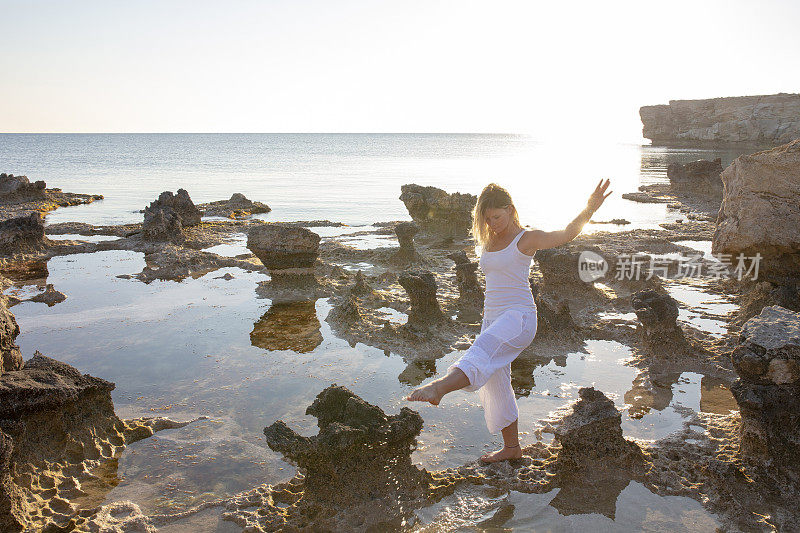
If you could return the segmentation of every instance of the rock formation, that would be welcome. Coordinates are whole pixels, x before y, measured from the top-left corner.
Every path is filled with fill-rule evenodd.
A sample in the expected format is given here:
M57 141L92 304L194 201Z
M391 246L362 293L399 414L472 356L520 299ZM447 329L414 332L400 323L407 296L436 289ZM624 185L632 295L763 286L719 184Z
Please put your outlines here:
M436 282L434 274L430 271L425 270L421 271L406 271L399 276L398 282L407 292L411 303L411 307L408 313L408 320L407 325L413 328L424 329L445 319L444 315L436 298Z
M198 206L205 216L218 216L236 219L244 218L253 214L266 213L270 212L271 208L267 205L260 202L247 199L242 193L234 193L229 200L224 200L200 204Z
M696 100L671 100L668 105L645 106L640 108L640 115L643 125L643 137L651 139L654 143L682 141L748 142L785 143L800 137L800 94L779 93L771 95L730 97Z
M30 253L40 251L46 246L48 241L45 236L44 221L40 213L33 212L28 215L8 219L0 221L0 255L12 255L22 253Z
M26 176L15 176L12 174L0 173L0 201L17 201L34 197L44 197L44 193L46 185L44 181L41 180L31 183Z
M0 298L0 376L5 372L22 369L23 359L19 348L15 343L15 339L19 335L20 331L19 327L13 314L7 308L4 298Z
M78 372L75 368L37 353L18 370L7 372L0 376L0 531L7 532L55 530L73 530L84 515L71 501L86 495L80 486L100 482L91 470L106 461L112 460L127 443L152 435L157 426L155 421L124 422L115 415L110 393L115 384ZM179 427L184 424L167 425L163 427Z
M62 292L55 290L54 285L52 284L46 284L46 290L43 292L29 299L29 301L44 303L51 307L56 304L65 300L66 296Z
M414 184L406 184L401 187L400 201L403 201L412 219L425 231L455 237L464 237L468 235L471 227L472 219L472 213L477 201L477 197L471 194L455 193L449 194L443 190L432 186L425 187Z
M787 278L794 279L800 278L800 138L790 143L773 149L739 157L723 171L721 177L724 184L724 194L717 218L712 244L712 253L732 254L732 264L736 267L738 254L744 254L748 268L752 259L758 252L762 258L759 266L758 280L765 279L779 285L786 283Z
M685 339L682 331L677 322L679 311L677 301L667 294L663 294L651 289L645 289L634 293L631 297L631 304L640 322L638 329L642 339L650 347L667 349L674 348L676 343L683 343Z
M391 258L391 262L398 264L406 264L419 261L421 258L414 246L414 237L419 231L419 226L413 222L401 222L395 226L394 230L399 242L400 248Z
M160 194L157 200L153 201L144 211L144 221L142 227L142 235L145 240L156 241L167 241L175 243L180 243L184 242L183 228L199 224L201 220L201 212L194 204L185 189L178 189L176 196L170 191L165 191Z
M741 330L740 343L731 354L733 365L739 377L730 388L740 408L742 422L741 431L741 451L743 455L760 460L774 460L773 466L782 469L791 469L800 475L800 314L778 306L770 306L763 309L760 315L747 321Z
M721 163L721 158L717 158L713 161L701 160L690 162L686 164L676 163L669 164L667 168L667 175L673 188L682 191L704 194L708 196L721 196L723 187L720 175L723 170Z
M355 295L360 296L368 295L373 293L374 291L366 281L364 276L361 270L358 270L355 275L355 280L354 285L350 288L350 292Z
M248 233L247 248L253 252L269 271L273 279L277 278L286 279L298 277L303 278L313 278L314 268L318 253L320 236L312 231L300 226L269 224L263 224L252 227Z
M453 490L447 475L437 477L412 463L411 454L423 425L421 415L404 406L398 415L387 415L378 407L368 403L344 387L332 385L321 392L305 413L318 418L319 434L311 437L301 436L280 420L263 430L268 446L297 465L302 474L283 486L259 488L229 504L229 511L223 517L251 530L266 531L307 529L337 531L370 531L384 530L410 517L414 509Z
M553 295L542 293L538 287L539 285L534 280L528 279L537 309L537 331L536 336L539 337L555 334L565 334L570 335L580 330L572 318L568 300L566 299L558 299Z
M459 293L459 297L458 301L460 306L473 308L478 312L482 311L484 302L484 292L478 280L477 273L478 263L470 261L465 252L462 250L447 255L455 264L456 277Z

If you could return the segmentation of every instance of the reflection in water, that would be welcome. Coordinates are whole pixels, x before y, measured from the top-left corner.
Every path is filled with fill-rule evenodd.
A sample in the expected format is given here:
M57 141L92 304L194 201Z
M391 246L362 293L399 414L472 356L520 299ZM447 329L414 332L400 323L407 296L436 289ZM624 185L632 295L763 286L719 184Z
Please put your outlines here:
M24 285L45 285L49 272L48 273L47 261L26 261L24 262L17 262L5 264L0 269L0 274L14 282L17 286L21 287Z
M681 372L669 372L660 374L644 371L639 374L633 381L631 389L624 394L625 403L630 405L628 410L631 418L637 419L642 417L653 409L657 411L662 411L672 403L673 395L672 386L677 383L681 375Z
M417 360L410 363L398 377L399 382L408 385L416 387L418 385L427 378L436 375L436 360L425 359L427 360Z
M251 345L268 350L289 350L301 353L312 352L323 340L316 311L315 300L293 302L273 303L265 314L256 322L250 335Z
M700 412L720 414L728 414L733 411L738 411L738 405L729 388L729 383L721 379L707 376L703 376L701 380L700 397Z

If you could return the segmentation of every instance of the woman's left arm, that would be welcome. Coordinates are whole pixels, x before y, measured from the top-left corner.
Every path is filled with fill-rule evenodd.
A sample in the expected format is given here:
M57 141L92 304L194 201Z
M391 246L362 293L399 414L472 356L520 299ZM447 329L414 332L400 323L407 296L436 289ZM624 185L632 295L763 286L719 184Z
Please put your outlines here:
M587 206L565 229L549 232L538 230L527 231L519 240L520 246L524 253L531 255L537 250L560 246L572 240L579 235L583 227L602 204L607 197L611 195L613 191L605 192L611 183L607 178L604 184L602 178L588 200Z

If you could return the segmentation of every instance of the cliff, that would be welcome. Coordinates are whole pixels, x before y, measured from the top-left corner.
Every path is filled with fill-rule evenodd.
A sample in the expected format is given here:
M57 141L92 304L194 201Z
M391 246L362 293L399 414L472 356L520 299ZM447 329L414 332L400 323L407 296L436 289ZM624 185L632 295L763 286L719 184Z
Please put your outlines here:
M698 100L671 100L668 105L644 106L640 108L640 115L643 125L643 137L651 139L654 143L682 141L743 142L784 144L800 137L800 94L779 93L771 95L728 97Z

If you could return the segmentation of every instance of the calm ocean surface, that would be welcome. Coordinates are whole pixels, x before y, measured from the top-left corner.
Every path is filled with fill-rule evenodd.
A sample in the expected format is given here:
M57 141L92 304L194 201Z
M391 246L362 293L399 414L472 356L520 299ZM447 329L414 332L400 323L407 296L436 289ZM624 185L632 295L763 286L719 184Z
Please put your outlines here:
M669 214L663 204L637 204L621 199L621 193L635 191L639 185L666 179L667 163L722 157L724 166L741 153L742 149L719 150L653 147L602 141L549 143L517 135L454 134L0 134L0 172L26 175L32 180L44 179L48 185L71 192L104 195L104 200L87 206L57 211L47 216L48 223L77 220L95 224L115 224L142 221L141 210L165 190L187 189L195 203L229 198L234 191L268 204L274 210L261 218L278 221L325 219L357 225L379 221L411 219L399 198L401 185L408 183L436 186L450 192L478 193L492 180L509 189L525 224L552 230L569 222L581 210L599 178L611 178L613 194L596 215L597 219L626 218L637 227L656 227L657 223L679 216Z

